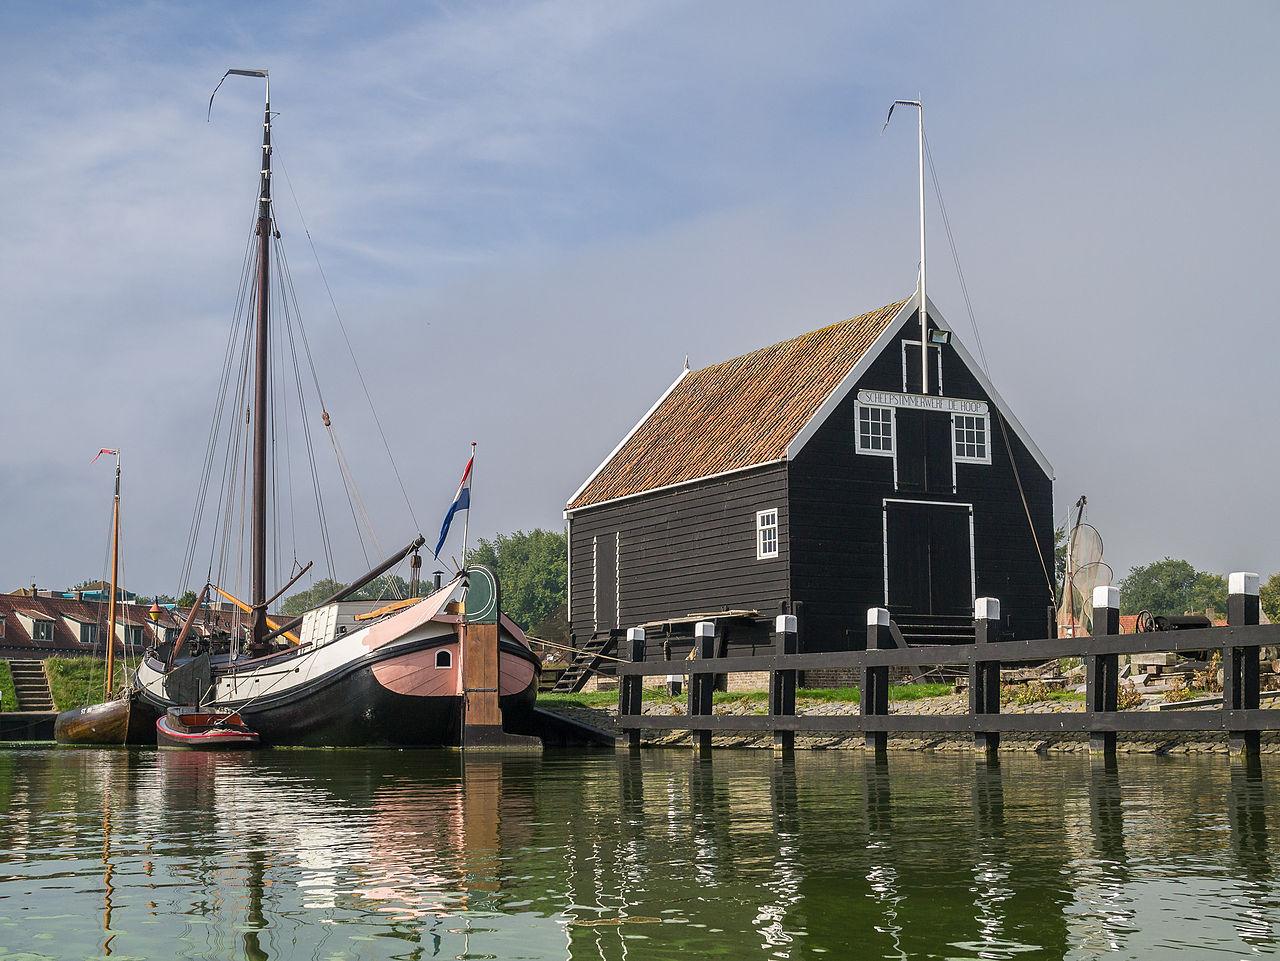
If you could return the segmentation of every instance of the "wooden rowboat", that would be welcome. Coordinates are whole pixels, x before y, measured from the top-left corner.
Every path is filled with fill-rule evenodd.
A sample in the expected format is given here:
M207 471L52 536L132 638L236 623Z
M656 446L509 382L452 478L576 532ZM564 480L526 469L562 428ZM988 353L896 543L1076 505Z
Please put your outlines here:
M259 744L259 735L245 724L237 712L193 708L171 708L156 720L157 745L162 748L210 750L256 748Z

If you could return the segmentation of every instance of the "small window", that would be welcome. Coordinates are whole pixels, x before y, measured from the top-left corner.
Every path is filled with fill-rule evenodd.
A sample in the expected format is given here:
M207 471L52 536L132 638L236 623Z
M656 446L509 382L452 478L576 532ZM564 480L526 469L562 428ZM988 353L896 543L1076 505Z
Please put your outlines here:
M988 417L983 415L954 414L953 419L953 428L955 461L960 462L991 464L991 459L988 432Z
M4 638L5 632L6 616L4 613L0 613L0 638Z
M757 512L756 518L757 540L757 559L777 558L779 551L778 514L777 508Z
M894 456L895 421L893 408L858 404L858 415L857 452L885 456Z
M79 639L81 644L92 646L96 644L99 638L99 629L97 624L81 623L80 626Z
M143 639L142 625L125 625L124 637L126 645L131 646L141 646Z
M446 649L441 649L436 652L435 657L435 667L441 669L446 669L451 668L453 663L452 652Z
M166 627L164 630L164 643L170 643L175 642L179 632L178 628L172 627Z
M46 640L53 640L54 636L54 622L49 620L33 620L33 639L37 641Z

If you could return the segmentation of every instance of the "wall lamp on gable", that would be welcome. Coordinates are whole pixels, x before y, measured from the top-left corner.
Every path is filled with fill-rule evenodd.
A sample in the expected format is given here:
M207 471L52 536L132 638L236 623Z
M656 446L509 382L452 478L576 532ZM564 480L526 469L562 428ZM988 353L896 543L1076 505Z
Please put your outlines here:
M933 345L943 346L949 344L951 337L951 331L934 328L929 331L929 343Z

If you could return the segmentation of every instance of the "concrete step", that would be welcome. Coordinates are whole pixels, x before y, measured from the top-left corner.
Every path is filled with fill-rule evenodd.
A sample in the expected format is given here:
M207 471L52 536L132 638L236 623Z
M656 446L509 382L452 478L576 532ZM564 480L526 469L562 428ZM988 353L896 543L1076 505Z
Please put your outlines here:
M18 702L17 709L23 711L52 711L55 707L42 661L33 660L12 660L8 662Z

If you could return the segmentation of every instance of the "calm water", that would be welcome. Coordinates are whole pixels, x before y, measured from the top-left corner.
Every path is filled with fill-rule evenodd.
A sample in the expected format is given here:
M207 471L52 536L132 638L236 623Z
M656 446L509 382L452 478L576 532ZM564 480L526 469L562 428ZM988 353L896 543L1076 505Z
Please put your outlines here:
M1276 953L1275 833L1280 825L1265 800L1280 791L1280 772L1226 760L1122 758L1114 768L1079 758L1008 757L993 769L966 758L894 755L885 766L855 754L801 752L792 763L755 751L725 752L702 764L680 751L650 751L639 757L548 753L544 758L468 758L445 752L272 751L241 755L35 749L0 752L0 959L88 958L311 959L385 958L614 959L704 958L1235 958Z

